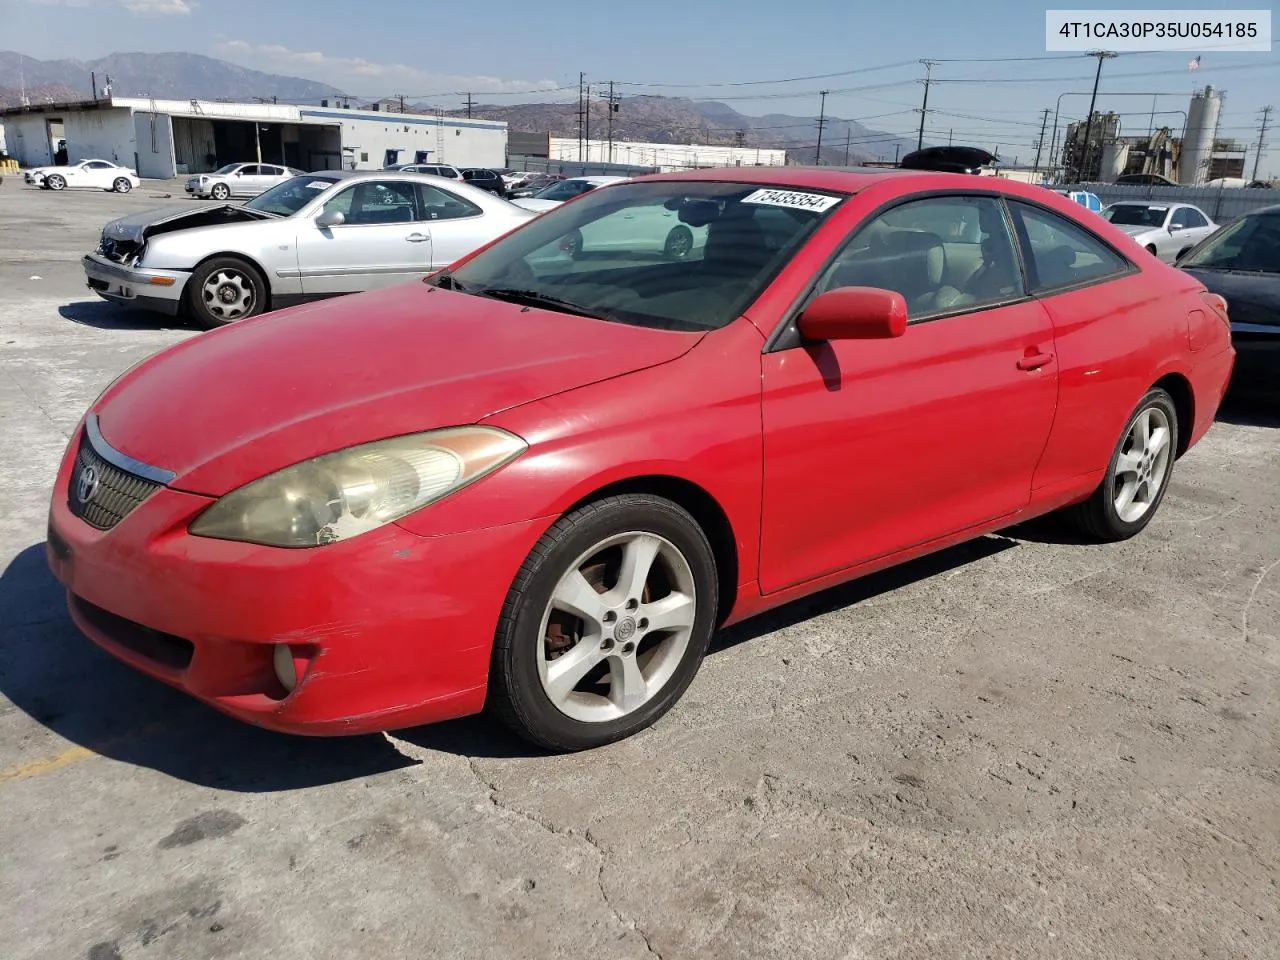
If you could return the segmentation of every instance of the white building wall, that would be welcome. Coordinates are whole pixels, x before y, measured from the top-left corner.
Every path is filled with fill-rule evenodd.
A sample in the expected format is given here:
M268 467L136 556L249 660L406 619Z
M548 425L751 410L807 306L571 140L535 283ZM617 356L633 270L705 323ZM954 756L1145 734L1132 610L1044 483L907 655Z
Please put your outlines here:
M579 141L575 138L550 138L550 159L563 161L606 162L643 166L657 166L665 173L700 167L764 166L783 166L786 162L786 150L727 146L668 144L614 140L611 157L607 140L591 140L586 143L584 151L580 154Z
M107 160L132 168L136 167L136 146L133 119L130 110L125 107L84 111L68 111L61 114L67 145L69 163L75 163L85 159L100 159Z
M46 121L50 116L61 117L65 119L65 115L49 115L34 113L7 116L4 121L7 129L8 150L22 167L32 167L52 164L53 158Z
M458 166L505 167L506 161L507 128L505 123L445 117L442 121L433 116L318 108L302 108L300 119L305 122L340 121L345 163L350 168L366 170L382 169L386 164L386 150L398 150L397 163L415 162L417 152L427 151L427 162L442 162Z

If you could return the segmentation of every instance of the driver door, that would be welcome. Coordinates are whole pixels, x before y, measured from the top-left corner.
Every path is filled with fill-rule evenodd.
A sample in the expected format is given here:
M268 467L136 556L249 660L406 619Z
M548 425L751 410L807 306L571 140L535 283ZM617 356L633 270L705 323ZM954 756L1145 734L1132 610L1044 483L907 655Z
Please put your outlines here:
M303 293L308 296L345 294L388 286L430 273L432 258L431 228L414 182L370 180L358 182L335 194L325 205L322 211L343 213L344 223L327 228L317 227L314 217L301 219L298 227L297 254Z

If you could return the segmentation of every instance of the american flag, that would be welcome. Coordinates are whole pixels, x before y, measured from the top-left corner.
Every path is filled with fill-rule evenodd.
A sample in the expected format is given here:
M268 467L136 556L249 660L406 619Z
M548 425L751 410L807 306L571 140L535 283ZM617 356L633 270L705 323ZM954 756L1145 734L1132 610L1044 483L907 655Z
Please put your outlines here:
M1190 61L1188 68L1189 70L1193 71L1199 68L1201 60L1201 56L1197 56L1194 60Z

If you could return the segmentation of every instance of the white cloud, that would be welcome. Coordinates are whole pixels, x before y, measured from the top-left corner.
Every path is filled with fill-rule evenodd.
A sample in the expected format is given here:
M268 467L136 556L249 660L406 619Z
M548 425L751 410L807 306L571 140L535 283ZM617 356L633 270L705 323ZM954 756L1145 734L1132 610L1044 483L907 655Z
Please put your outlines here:
M303 75L308 79L326 82L359 95L373 94L390 95L403 91L406 96L420 97L432 94L462 91L479 95L487 93L531 93L560 86L553 80L533 81L436 73L397 63L380 63L358 58L333 56L317 51L297 51L278 44L254 44L238 38L215 44L214 50L220 55L255 69ZM155 0L155 2L183 2L183 0Z
M78 8L101 7L121 7L138 15L190 15L198 4L192 0L26 0L28 2L43 6L60 6Z

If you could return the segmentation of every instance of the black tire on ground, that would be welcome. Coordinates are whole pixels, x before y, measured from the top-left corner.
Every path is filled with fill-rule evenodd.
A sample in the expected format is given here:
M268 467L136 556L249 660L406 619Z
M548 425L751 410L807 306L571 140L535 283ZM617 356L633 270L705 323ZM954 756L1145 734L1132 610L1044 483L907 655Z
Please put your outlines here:
M230 195L230 191L227 185L219 183L214 185L211 189L210 195L214 200L223 201L229 199Z
M1180 429L1175 406L1169 394L1161 388L1154 388L1144 396L1125 425L1108 464L1106 476L1089 499L1064 511L1063 517L1082 533L1097 542L1117 542L1133 538L1148 525L1156 513L1169 486L1176 459ZM1151 410L1156 410L1168 421L1169 435L1167 439L1168 461L1160 486L1146 511L1136 520L1127 523L1119 514L1116 507L1116 470L1120 457L1126 453L1130 433L1137 421Z
M126 178L122 177L116 179L113 185L114 192L121 193L128 193L132 188L131 181Z
M184 311L191 321L206 329L213 329L263 313L268 307L269 291L266 283L259 271L251 264L235 256L221 256L207 261L195 269L184 292ZM206 295L205 286L210 279L221 272L228 283L239 283L252 292L249 308L241 315L231 317L218 313L212 299Z
M673 502L649 494L624 494L590 503L562 517L537 543L514 579L503 607L492 653L486 709L521 737L544 749L566 752L588 749L626 738L651 725L678 701L696 674L717 623L718 585L714 555L705 533L689 513ZM589 723L571 717L555 706L543 688L538 669L538 645L547 642L539 633L556 585L576 559L609 537L630 533L650 533L665 539L678 550L688 565L696 593L694 621L686 650L664 686L646 702L620 718Z
M50 190L59 191L63 190L66 186L66 181L61 175L53 174L45 177L44 182L45 186Z
M694 240L692 232L687 226L679 225L670 230L667 236L664 247L664 255L667 259L678 260L687 258L692 251Z

